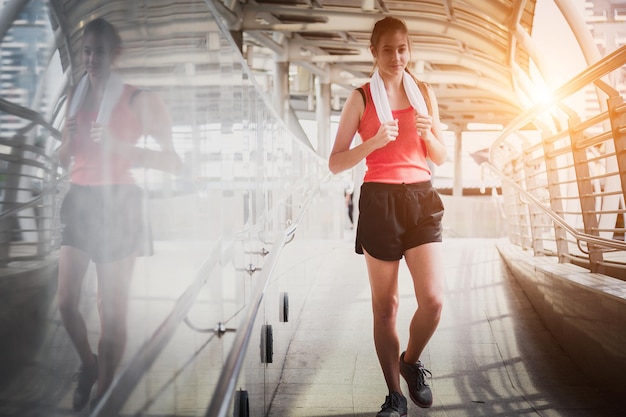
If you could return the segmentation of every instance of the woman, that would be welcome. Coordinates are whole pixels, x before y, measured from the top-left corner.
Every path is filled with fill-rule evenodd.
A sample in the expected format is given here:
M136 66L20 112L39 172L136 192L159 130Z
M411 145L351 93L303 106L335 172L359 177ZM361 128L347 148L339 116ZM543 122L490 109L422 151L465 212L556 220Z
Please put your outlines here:
M70 188L61 206L62 242L60 252L57 297L61 318L81 361L73 403L74 410L79 411L89 402L92 388L97 380L97 391L91 405L92 409L110 385L123 356L126 343L127 298L133 269L143 239L142 190L135 184L131 171L133 167L142 166L174 172L179 170L181 162L173 147L170 120L164 104L157 95L123 83L120 77L112 71L112 66L121 51L121 40L115 28L104 19L96 19L87 24L83 30L82 53L86 73L71 94L65 128L59 154L60 163L70 169ZM88 340L85 322L79 310L79 304L84 277L90 261L95 263L98 285L98 306L101 329L96 355L92 350ZM147 134L160 144L161 151L146 150L137 146L139 139Z
M426 370L420 361L420 357L439 323L443 296L442 226L443 204L430 182L431 176L428 159L438 166L445 162L446 154L435 95L429 87L416 81L407 69L411 56L409 32L403 21L387 16L375 24L371 37L370 50L374 59L374 72L371 81L350 94L343 109L329 163L330 170L335 173L350 169L365 158L367 167L359 199L359 217L356 235L356 252L365 256L371 288L374 324L374 341L378 357L389 392L377 417L406 416L407 403L400 386L400 373L406 379L411 399L420 407L431 407L432 394L425 380ZM418 307L410 324L408 345L402 355L396 325L399 299L398 292L398 268L403 256L412 277ZM350 147L357 131L362 139L360 144Z

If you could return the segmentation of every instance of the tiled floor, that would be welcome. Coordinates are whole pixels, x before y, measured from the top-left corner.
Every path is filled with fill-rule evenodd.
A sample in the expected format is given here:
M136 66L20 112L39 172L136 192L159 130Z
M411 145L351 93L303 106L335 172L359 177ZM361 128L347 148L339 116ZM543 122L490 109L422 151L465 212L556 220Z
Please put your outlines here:
M514 279L506 273L492 240L468 239L449 239L444 242L447 291L442 321L422 359L433 374L431 383L435 399L433 408L425 410L409 405L409 416L454 417L474 416L611 417L620 415L586 379L550 336ZM384 399L386 389L377 361L371 336L371 313L369 287L363 258L354 254L352 238L348 235L344 241L322 242L294 242L284 254L305 253L311 258L320 257L310 289L289 321L295 332L288 349L286 364L275 364L273 371L281 373L279 385L267 405L270 417L374 417ZM132 396L133 407L124 408L123 416L134 415L144 407L147 416L203 416L221 359L227 354L220 345L213 344L201 351L208 338L182 328ZM36 360L9 385L0 389L0 416L39 417L89 415L88 411L73 413L69 408L72 388L71 376L77 361L56 318L51 321L52 329L46 340L46 354ZM190 271L172 270L154 265L135 285L144 285L141 296L134 296L130 305L135 311L128 325L133 331L128 350L136 350L174 304L175 298L185 286L185 282L173 280L172 275L186 276L196 268L189 248L184 248L189 257L184 264ZM407 269L403 266L400 273L401 305L399 328L402 344L406 343L406 331L415 303ZM202 356L183 372L177 382L171 383L173 373L184 365L197 350ZM205 309L212 304L204 299L192 318L201 322ZM87 285L85 302L93 302L93 288ZM97 318L90 314L87 318L90 326L96 326ZM167 290L156 285L158 280L170 282Z

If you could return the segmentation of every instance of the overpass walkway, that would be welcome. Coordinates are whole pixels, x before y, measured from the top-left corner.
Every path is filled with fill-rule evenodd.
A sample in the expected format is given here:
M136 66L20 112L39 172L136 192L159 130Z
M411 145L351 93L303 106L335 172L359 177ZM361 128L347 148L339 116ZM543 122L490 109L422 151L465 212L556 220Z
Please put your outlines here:
M426 411L409 404L409 416L451 417L480 416L606 417L619 415L617 406L588 380L546 329L523 292L502 261L496 247L496 240L449 238L444 243L446 258L446 299L441 325L426 350L423 360L434 375L431 382L435 398L434 406ZM313 266L316 274L301 294L294 294L290 321L295 328L292 339L286 347L284 364L265 364L266 369L276 373L279 381L277 388L262 398L250 397L251 416L260 408L270 417L362 417L375 415L384 399L386 389L373 346L368 282L363 259L353 252L353 239L350 231L343 240L296 240L285 247L283 256L296 266L303 261ZM216 343L207 344L207 337L182 326L122 409L122 416L204 416L214 387L213 383L227 349ZM0 388L0 416L41 417L89 415L88 409L76 414L71 410L72 376L78 366L78 360L62 327L55 306L51 304L44 343L36 358L13 379ZM170 266L176 258L178 270L154 267L152 275L140 273L133 284L129 320L129 341L126 358L130 357L173 305L177 293L186 287L184 268L193 268L184 256L195 248L158 242L157 250L168 253ZM401 305L399 327L402 342L406 343L406 331L415 303L406 266L400 272ZM87 279L83 303L90 331L97 337L97 313L95 301L95 280L92 276ZM201 320L203 309L212 308L205 296L200 297L193 320Z

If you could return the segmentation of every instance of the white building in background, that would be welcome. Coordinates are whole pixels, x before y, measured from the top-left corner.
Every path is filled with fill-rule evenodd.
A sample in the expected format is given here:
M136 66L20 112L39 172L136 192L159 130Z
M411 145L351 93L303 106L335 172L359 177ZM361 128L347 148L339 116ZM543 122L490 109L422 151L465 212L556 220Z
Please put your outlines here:
M585 9L586 19L600 53L604 57L626 44L626 0L595 0L585 2ZM623 96L626 91L626 68L622 68L620 72L616 73L615 79L611 80L613 84ZM593 89L589 89L587 103L591 110L597 109L598 105L596 96Z

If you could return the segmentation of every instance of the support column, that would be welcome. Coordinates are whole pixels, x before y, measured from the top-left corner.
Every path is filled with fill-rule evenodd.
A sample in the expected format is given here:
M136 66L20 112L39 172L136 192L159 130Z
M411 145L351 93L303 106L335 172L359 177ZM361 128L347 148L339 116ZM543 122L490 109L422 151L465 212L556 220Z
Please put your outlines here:
M331 100L331 85L328 83L318 82L316 85L316 118L318 123L317 130L317 153L323 158L328 158L330 154L331 143L330 132Z
M457 197L461 197L463 194L462 155L462 132L459 130L454 130L454 171L453 196Z
M280 116L287 125L289 120L288 116L289 84L289 62L276 61L276 67L274 84L275 100L275 106Z

